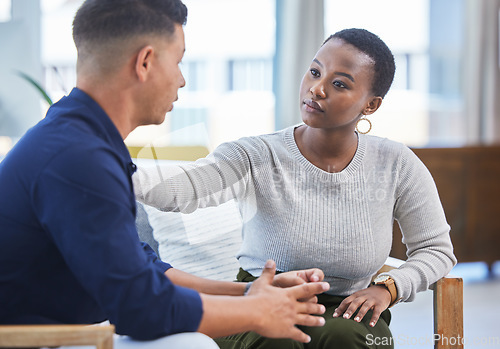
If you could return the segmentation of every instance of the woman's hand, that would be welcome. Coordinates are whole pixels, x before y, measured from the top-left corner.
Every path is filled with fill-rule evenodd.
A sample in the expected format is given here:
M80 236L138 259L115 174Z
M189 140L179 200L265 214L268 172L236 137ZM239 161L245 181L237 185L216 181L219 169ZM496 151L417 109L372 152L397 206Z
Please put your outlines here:
M369 310L373 310L373 314L370 323L371 328L375 326L382 312L389 307L391 300L391 295L385 286L374 285L359 291L344 299L337 309L334 311L333 317L343 316L344 318L348 319L359 309L354 321L360 322Z

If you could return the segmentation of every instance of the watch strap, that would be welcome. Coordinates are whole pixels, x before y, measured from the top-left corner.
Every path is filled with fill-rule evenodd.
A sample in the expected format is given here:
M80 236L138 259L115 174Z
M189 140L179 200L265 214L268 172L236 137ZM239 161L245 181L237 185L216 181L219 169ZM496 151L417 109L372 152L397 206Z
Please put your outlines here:
M389 306L390 307L392 307L397 301L397 289L394 280L391 278L389 278L385 283L385 285L389 291L391 295L391 302Z
M373 282L374 286L375 285L385 286L386 288L389 292L391 296L391 301L389 307L390 308L401 300L401 298L398 299L397 289L394 280L390 277L383 281L377 282Z

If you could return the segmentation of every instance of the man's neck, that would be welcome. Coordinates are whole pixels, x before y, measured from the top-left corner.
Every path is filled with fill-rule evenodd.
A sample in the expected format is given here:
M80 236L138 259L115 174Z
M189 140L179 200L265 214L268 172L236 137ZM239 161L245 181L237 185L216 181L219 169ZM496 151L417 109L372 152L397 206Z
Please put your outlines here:
M91 82L80 78L76 85L76 87L88 94L105 112L114 124L123 139L125 139L128 135L137 125L133 125L133 106L132 99L127 97L127 92L118 86L113 86L113 81L101 82Z

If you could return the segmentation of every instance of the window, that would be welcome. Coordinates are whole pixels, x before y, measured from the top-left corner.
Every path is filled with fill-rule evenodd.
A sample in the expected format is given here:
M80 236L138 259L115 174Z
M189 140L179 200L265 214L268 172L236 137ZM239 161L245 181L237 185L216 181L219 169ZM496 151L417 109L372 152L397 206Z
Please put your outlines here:
M236 0L184 0L189 12L185 28L186 52L180 67L187 83L179 92L179 99L162 125L140 127L130 134L126 141L130 145L144 145L150 142L175 145L198 144L212 148L224 141L236 139L243 136L274 131L274 99L272 91L272 63L275 47L275 0L256 0L252 1ZM44 85L54 101L70 92L76 81L76 52L71 35L71 21L82 1L42 0L42 63L44 67Z
M0 0L0 22L7 22L11 20L11 4L12 6L11 0Z
M230 91L272 91L272 60L263 58L264 59L241 59L235 60L233 59L228 61L229 76L228 89Z
M465 6L463 0L414 0L410 1L380 0L375 7L371 0L354 0L347 2L335 0L325 0L325 30L328 35L345 28L357 27L367 29L380 36L393 51L396 63L396 76L391 90L385 98L381 108L371 118L374 127L371 133L397 140L412 146L447 145L459 145L465 142L461 72L463 68L462 56L464 35L463 11ZM370 9L363 12L359 9Z
M207 89L206 71L207 67L204 61L186 61L184 60L181 67L182 72L186 82L185 90L190 91L203 91Z
M187 85L179 91L179 100L175 103L173 111L168 114L163 125L140 127L127 138L127 144L142 145L152 142L161 145L203 145L211 149L223 142L246 136L272 132L274 128L274 95L272 91L272 64L275 48L275 0L256 0L252 1L236 0L184 0L188 10L188 17L185 29L186 51L181 68Z

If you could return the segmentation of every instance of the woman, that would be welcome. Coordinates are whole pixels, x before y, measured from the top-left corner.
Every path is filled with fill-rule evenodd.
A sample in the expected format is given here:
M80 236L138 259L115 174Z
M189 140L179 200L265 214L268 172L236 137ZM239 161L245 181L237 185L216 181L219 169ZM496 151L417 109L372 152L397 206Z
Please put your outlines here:
M390 314L387 308L400 301L412 301L417 292L428 289L430 285L448 273L456 262L449 235L449 230L433 179L423 164L406 146L389 140L356 132L356 125L379 108L392 83L395 67L392 52L377 36L363 29L346 29L329 37L320 48L303 78L300 89L300 108L303 124L267 135L246 138L223 144L207 157L189 165L149 170L140 169L134 179L137 198L145 203L162 209L190 212L200 207L215 206L234 198L238 200L244 222L242 246L237 256L241 267L238 281L249 281L259 276L267 259L275 259L278 271L286 271L316 267L321 268L332 288L318 299L327 307L325 327L302 329L313 338L306 348L365 348L374 343L391 349L393 342L389 328ZM383 274L377 285L370 285L371 278L384 263L390 252L394 218L400 223L409 258L400 268ZM246 348L304 348L303 344L291 341L262 338L252 332L218 340L222 347L238 347L243 340Z

